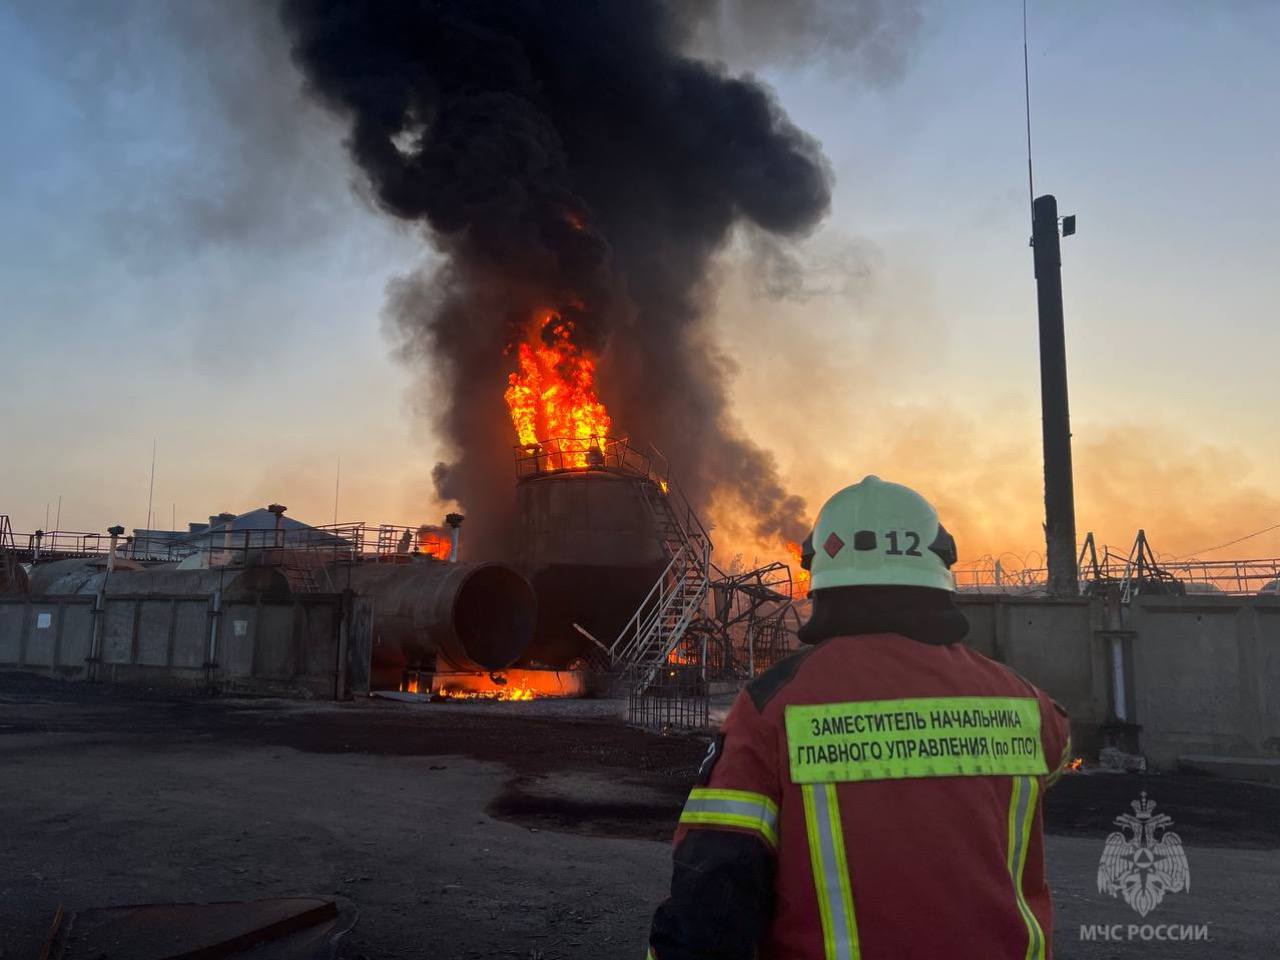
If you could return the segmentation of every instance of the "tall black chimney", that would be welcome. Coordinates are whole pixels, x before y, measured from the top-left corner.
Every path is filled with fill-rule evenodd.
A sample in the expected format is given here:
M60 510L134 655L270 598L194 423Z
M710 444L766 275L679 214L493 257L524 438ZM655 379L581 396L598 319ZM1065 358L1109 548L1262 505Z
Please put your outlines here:
M1060 248L1056 198L1050 194L1034 199L1032 240L1038 301L1045 495L1045 530L1047 546L1048 590L1055 596L1076 596L1079 591L1077 573L1074 498L1063 314ZM1073 216L1065 230L1069 234L1075 231Z

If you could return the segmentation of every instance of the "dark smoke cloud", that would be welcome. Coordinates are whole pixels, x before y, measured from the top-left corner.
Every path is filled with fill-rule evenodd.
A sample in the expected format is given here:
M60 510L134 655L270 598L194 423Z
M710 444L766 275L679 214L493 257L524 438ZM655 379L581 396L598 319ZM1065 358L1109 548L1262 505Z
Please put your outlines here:
M446 264L434 273L394 284L389 307L405 337L405 355L430 361L443 405L436 416L457 457L436 469L438 492L468 509L471 540L495 549L510 512L512 430L502 398L513 328L539 308L551 306L575 317L578 343L601 355L600 387L618 431L661 450L698 508L727 495L758 517L758 534L798 539L804 534L803 503L783 489L772 457L744 437L727 406L726 379L731 371L702 324L709 304L708 266L739 222L775 237L799 237L828 211L831 174L817 143L791 123L766 87L681 53L700 23L656 0L565 2L554 0L426 0L390 4L284 0L283 15L297 61L316 95L349 123L348 147L382 209L399 218L423 224Z

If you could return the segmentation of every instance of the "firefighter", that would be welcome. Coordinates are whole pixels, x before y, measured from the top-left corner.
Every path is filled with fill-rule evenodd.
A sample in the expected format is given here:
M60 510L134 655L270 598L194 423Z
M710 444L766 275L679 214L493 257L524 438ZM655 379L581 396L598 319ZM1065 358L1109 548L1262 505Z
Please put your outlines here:
M955 545L930 504L912 489L870 477L837 493L823 506L803 554L811 575L812 616L799 632L805 647L749 683L734 704L699 772L676 829L671 895L655 912L649 942L650 960L1044 960L1051 956L1052 905L1045 875L1041 797L1071 757L1066 711L1018 674L961 644L969 626L953 601Z

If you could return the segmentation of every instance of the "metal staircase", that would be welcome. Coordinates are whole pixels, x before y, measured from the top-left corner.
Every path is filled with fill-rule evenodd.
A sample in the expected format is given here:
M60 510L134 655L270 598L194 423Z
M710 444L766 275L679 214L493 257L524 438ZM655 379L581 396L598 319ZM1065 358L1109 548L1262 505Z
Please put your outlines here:
M15 592L25 592L25 575L18 561L9 516L0 514L0 594Z
M645 690L651 686L685 636L691 624L701 616L711 581L710 538L684 497L663 473L651 468L635 488L661 538L669 563L609 649L615 668L621 668L622 677L633 693Z

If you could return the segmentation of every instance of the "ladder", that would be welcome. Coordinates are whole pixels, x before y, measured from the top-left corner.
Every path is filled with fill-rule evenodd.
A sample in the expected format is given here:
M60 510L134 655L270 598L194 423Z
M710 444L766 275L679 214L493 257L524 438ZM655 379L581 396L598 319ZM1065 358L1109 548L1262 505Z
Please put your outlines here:
M18 560L9 515L0 515L0 594L24 591L24 579Z
M305 550L280 548L280 568L294 593L304 593L337 592L328 568L323 562L323 558L313 551Z
M637 482L635 486L662 542L669 561L662 573L609 649L615 666L621 666L624 678L633 691L642 691L649 687L684 638L692 623L701 616L710 585L710 539L682 494L664 478L648 477Z

